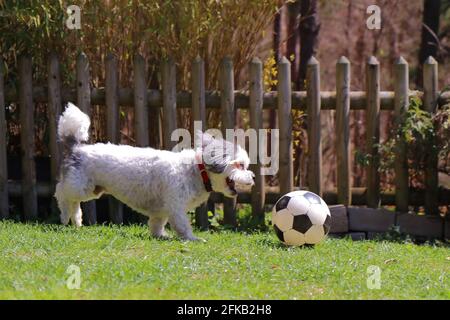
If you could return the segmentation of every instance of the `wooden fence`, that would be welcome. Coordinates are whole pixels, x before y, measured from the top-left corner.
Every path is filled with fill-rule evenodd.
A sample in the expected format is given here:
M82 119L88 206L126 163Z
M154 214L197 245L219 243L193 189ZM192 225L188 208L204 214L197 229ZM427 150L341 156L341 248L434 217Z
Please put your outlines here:
M235 127L236 108L250 108L250 124L253 129L262 129L262 109L277 109L280 135L279 148L279 178L282 182L279 188L265 188L258 163L251 166L256 175L256 184L251 193L240 193L237 202L251 203L254 216L260 219L264 216L264 204L275 202L279 196L293 189L292 128L292 109L302 109L307 111L309 147L308 189L323 196L328 203L364 205L375 208L383 204L396 204L397 211L405 212L411 204L425 204L427 213L437 214L438 203L449 204L449 190L438 190L437 155L430 149L426 170L426 190L413 190L409 188L407 159L405 150L406 146L401 140L397 145L395 167L395 193L381 193L377 144L380 138L380 110L395 110L395 123L400 123L409 104L409 96L416 95L423 100L425 109L432 114L438 106L450 100L450 94L439 95L437 86L438 64L433 58L429 58L424 65L424 92L409 92L408 63L400 57L395 65L395 92L380 91L380 67L376 57L368 59L366 70L366 92L350 90L350 62L344 56L336 63L336 92L320 92L320 64L314 57L308 63L306 91L295 92L291 90L290 62L284 58L278 63L278 91L265 92L263 88L263 64L256 57L249 64L250 88L245 93L234 89L233 61L227 57L223 59L220 70L220 91L205 91L204 61L199 57L192 62L192 84L191 91L176 92L176 66L172 59L165 59L161 65L161 90L149 90L146 86L147 73L144 59L139 55L134 56L134 88L120 88L118 77L118 61L114 55L107 55L105 62L105 88L90 88L89 62L85 54L81 53L76 61L76 88L62 87L59 58L55 55L50 55L48 63L48 84L43 86L32 86L32 64L30 56L22 56L19 61L19 78L18 89L4 87L4 71L0 69L0 215L4 218L8 217L8 196L23 196L23 215L26 220L35 220L38 214L37 201L38 196L52 196L57 179L60 155L56 141L56 122L65 102L72 101L89 115L93 104L106 106L107 138L116 144L119 140L119 105L133 105L135 109L135 139L138 146L144 147L149 145L149 129L148 116L159 108L163 109L163 146L169 150L174 144L170 139L170 134L176 127L177 108L192 108L193 120L202 121L205 129L205 108L217 108L221 110L223 129ZM349 114L351 110L366 110L366 148L370 161L367 167L367 188L351 188L351 168ZM34 152L34 106L35 102L48 103L49 139L52 183L36 182ZM337 190L325 190L322 181L321 110L336 109ZM21 157L22 181L8 181L7 170L5 106L13 102L19 104L21 128ZM212 194L211 201L224 202L224 219L227 224L236 224L235 208L236 201L222 198L221 194ZM114 199L108 199L111 222L118 223L123 222L122 205ZM91 224L96 223L96 210L95 201L83 204L86 223ZM196 211L197 224L203 227L207 225L206 205Z

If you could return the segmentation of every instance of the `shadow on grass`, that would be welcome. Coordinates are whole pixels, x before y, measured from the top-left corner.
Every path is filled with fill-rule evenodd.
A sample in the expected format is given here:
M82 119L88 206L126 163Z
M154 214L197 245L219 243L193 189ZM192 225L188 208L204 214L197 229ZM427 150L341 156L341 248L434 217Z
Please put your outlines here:
M309 244L305 244L301 246L289 246L284 244L278 240L277 240L270 238L265 238L261 239L257 239L256 243L261 246L268 247L276 249L289 250L310 250L314 249L314 245Z

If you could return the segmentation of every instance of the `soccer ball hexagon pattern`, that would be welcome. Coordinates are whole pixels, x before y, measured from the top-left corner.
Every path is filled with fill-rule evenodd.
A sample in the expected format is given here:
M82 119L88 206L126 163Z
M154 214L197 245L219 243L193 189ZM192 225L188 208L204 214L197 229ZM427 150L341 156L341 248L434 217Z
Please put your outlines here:
M331 224L331 215L328 207L324 200L317 195L309 191L294 191L282 196L275 205L272 214L272 221L277 237L285 244L293 246L300 246L306 244L316 244L323 240L329 232Z

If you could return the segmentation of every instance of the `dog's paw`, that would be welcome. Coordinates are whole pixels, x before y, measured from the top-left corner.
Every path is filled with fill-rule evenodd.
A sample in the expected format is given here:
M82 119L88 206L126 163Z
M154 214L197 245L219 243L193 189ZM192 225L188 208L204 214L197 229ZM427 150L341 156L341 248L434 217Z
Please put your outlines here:
M152 235L153 238L157 240L165 241L172 240L172 237L166 234L162 235Z
M199 242L205 243L208 241L202 238L200 238L193 236L191 237L181 239L184 241L188 241Z
M69 216L67 216L61 215L60 218L61 225L62 224L66 226L68 225L70 221L69 220Z

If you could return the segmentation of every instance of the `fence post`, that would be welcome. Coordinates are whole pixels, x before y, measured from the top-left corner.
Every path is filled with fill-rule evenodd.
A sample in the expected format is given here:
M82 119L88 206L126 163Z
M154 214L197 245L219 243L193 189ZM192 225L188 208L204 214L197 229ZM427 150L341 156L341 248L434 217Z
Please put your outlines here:
M439 214L438 205L438 151L436 145L436 140L433 135L433 140L429 143L426 160L425 179L425 210L426 214L437 215ZM431 56L424 62L423 73L424 96L423 100L424 104L424 109L432 115L435 113L437 107L438 91L438 62Z
M350 95L350 61L345 57L341 57L338 61L336 67L336 128L337 172L337 189L338 203L343 204L347 206L351 204L351 182L350 171L351 165L350 160L349 127Z
M47 108L49 132L49 143L51 174L51 181L54 189L58 180L61 155L58 142L57 131L57 124L62 108L61 85L59 60L55 52L52 52L49 57L48 64L48 108ZM56 204L56 200L53 196L51 199L51 211L53 215L58 216L59 214L58 206Z
M201 121L202 125L202 130L205 131L206 129L205 84L204 63L203 59L198 55L192 64L192 121ZM195 211L195 216L196 226L203 230L208 229L208 214L207 203L202 203ZM196 134L194 131L194 136Z
M120 143L120 117L119 94L119 79L117 58L110 52L106 57L105 66L106 64L105 75L105 99L107 110L107 127L106 129L108 140L113 143ZM109 207L109 213L112 223L119 224L123 223L123 206L120 202L110 196L108 199Z
M308 151L309 155L308 170L308 189L322 197L322 156L321 133L321 108L320 85L320 64L315 57L310 57L312 58L308 61L306 82L307 98Z
M57 141L57 122L62 110L61 84L59 60L56 53L51 53L48 64L48 109L49 131L49 144L51 168L51 176L52 182L56 184L58 178L60 159L61 154L60 153Z
M81 110L88 115L91 116L91 92L90 83L89 62L86 55L83 52L78 55L76 63L77 91L77 104L80 109ZM81 203L81 206L83 214L83 221L87 222L88 225L92 225L97 222L96 205L95 199L87 202Z
M235 107L234 86L233 63L231 57L226 57L221 61L220 72L220 78L219 85L220 83L221 103L222 131L225 140L226 137L226 129L235 129L235 121L236 111ZM224 197L223 206L224 204L224 223L228 225L237 226L236 213L236 199L228 198Z
M163 113L163 142L165 150L171 150L175 146L176 142L171 140L171 134L177 127L176 100L176 66L174 60L170 57L164 60L163 60L161 69L162 75Z
M250 90L249 94L250 120L250 127L256 131L256 136L259 137L259 130L263 128L262 124L263 102L263 96L264 92L263 83L263 68L260 59L254 58L249 65L250 75ZM251 196L252 214L253 218L260 224L264 225L265 211L264 213L265 197L265 177L261 175L261 165L259 161L256 163L251 165L250 168L255 174L255 184L252 190ZM258 146L260 149L262 141L259 141ZM255 160L259 160L257 156Z
M145 61L141 55L137 54L134 57L134 92L135 122L136 142L137 146L142 147L149 147L149 135L148 112L147 87L146 83L147 77L147 70Z
M36 172L34 158L35 147L34 140L35 135L34 130L34 108L32 92L32 62L30 56L22 56L19 60L19 101L20 109L21 137L22 163L22 186L23 204L24 216L26 220L36 220L38 216L36 180Z
M380 183L379 164L380 162L378 150L378 145L380 141L380 68L379 63L375 56L369 58L366 67L366 89L367 101L366 124L367 128L366 135L366 152L369 157L369 162L367 168L367 203L370 208L378 208L380 205Z
M279 144L279 170L280 192L282 195L293 190L293 157L292 134L292 112L291 114L292 105L291 72L290 63L286 57L282 57L278 64L278 82L277 86L278 96L277 100L278 106L279 132L280 141Z
M8 218L9 214L8 187L8 180L7 157L7 143L6 139L7 129L7 125L5 115L5 99L4 76L4 63L2 58L0 58L0 220Z
M396 210L400 212L408 212L409 192L409 186L408 171L407 156L406 152L407 148L405 141L401 137L397 142L396 148L395 171L395 184L396 190L395 194ZM400 56L395 65L395 114L396 130L403 124L405 113L409 106L409 77L408 64L404 58Z

